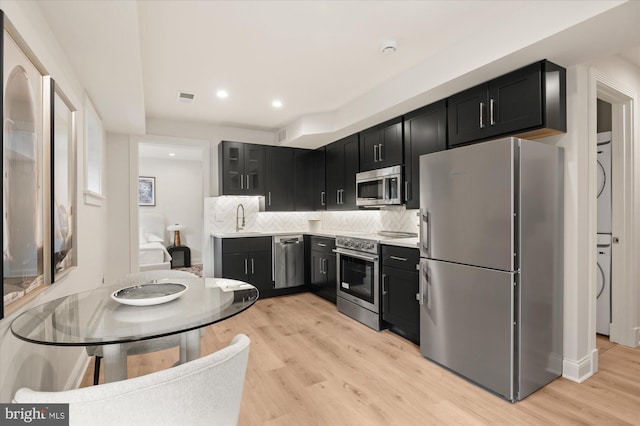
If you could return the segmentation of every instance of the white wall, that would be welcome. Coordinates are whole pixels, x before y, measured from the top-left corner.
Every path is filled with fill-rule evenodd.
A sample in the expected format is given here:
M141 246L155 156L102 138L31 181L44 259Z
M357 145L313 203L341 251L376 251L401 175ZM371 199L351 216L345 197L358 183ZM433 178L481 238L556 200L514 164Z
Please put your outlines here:
M191 161L183 160L139 158L139 175L155 177L156 185L156 206L139 206L140 213L151 212L162 214L166 221L167 225L178 223L186 227L181 233L181 244L190 247L192 263L202 263L202 245L204 200L203 193L203 178L202 161ZM173 234L166 231L164 235L166 245L173 244Z
M125 135L106 133L106 158L107 164L106 175L104 179L107 185L106 195L109 202L107 225L108 232L107 243L107 250L108 254L107 261L108 267L105 274L105 282L112 282L118 278L131 272L137 264L137 258L135 259L136 265L133 265L132 253L130 247L130 235L132 227L129 210L131 205L129 189L129 171L131 166L129 155L130 146L129 137Z
M108 199L100 206L91 206L84 203L83 192L85 181L84 154L84 89L66 57L49 28L36 3L0 0L0 6L32 51L77 109L77 147L78 187L76 199L78 266L53 285L45 290L24 306L0 320L0 402L9 402L17 389L26 386L42 390L54 390L69 389L77 386L76 379L83 373L89 359L82 348L60 348L27 343L13 337L9 328L11 321L24 310L44 302L73 293L93 288L101 284L106 262L106 214Z

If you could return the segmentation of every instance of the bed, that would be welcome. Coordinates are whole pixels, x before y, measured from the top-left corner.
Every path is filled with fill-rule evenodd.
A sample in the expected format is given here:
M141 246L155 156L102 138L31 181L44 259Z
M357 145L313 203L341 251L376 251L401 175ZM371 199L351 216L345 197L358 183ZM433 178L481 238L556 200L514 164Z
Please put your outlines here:
M164 238L166 226L164 217L156 213L140 213L139 241L139 270L143 271L167 269L171 269L171 257L166 248Z

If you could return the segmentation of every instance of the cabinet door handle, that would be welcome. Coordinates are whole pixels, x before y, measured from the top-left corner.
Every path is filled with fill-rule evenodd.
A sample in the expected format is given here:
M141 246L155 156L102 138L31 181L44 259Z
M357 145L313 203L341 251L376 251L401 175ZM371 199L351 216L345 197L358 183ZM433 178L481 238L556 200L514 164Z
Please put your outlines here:
M340 192L340 204L344 204L344 189L341 189Z
M325 274L326 272L324 268L324 258L320 258L319 260L320 272L321 274Z
M326 244L322 243L317 243L318 246L322 247L326 247Z
M271 193L269 190L268 195L268 206L271 206Z
M391 255L390 258L396 260L401 261L405 261L408 259L400 257Z
M255 259L251 258L251 273L253 276L255 272L254 265L254 260Z
M327 271L328 259L324 258L322 258L323 266L324 264L323 269L323 273L326 274L327 274Z
M244 180L243 175L240 175L241 190L242 189L244 189Z
M246 189L249 190L250 188L250 184L249 186L250 181L249 177L251 176L248 174L246 176Z
M494 115L495 101L492 97L490 100L490 125L492 126L496 124L495 118Z
M479 110L480 116L479 121L481 122L479 123L481 129L485 127L484 118L484 102L480 102Z
M373 148L373 156L374 162L377 162L378 160L378 145L374 145Z
M244 271L245 275L248 275L248 260L246 257L244 260Z
M409 201L410 199L410 183L409 181L405 181L405 201Z
M382 156L383 150L383 144L378 144L378 161L383 161L383 154Z
M326 196L325 191L321 191L321 206L325 206L325 198Z
M383 274L382 277L382 282L383 286L382 291L383 296L387 294L388 292L388 285L387 274Z

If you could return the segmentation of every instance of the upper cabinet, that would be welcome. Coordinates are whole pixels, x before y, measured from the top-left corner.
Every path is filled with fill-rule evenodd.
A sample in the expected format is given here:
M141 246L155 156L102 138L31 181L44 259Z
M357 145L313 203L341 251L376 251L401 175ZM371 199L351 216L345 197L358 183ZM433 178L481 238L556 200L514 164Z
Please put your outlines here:
M367 171L402 164L403 158L403 139L402 118L399 117L381 124L361 132L360 135L360 171Z
M316 151L304 149L292 149L294 158L294 164L293 193L296 211L309 211L314 210L315 192L315 157Z
M326 146L326 206L328 210L345 210L356 209L355 176L359 169L359 153L358 134L354 134Z
M219 145L219 191L220 195L264 195L265 191L265 147L261 145L247 144L239 142L223 141Z
M266 180L265 203L265 211L290 211L294 210L294 149L286 147L267 146L265 158Z
M313 197L313 210L326 210L327 198L325 176L325 148L323 147L313 151L313 165L312 165L314 176L313 191L312 189Z
M448 100L448 139L450 147L504 135L511 135L531 139L566 132L566 70L548 61L543 60L487 82L452 96Z
M407 209L418 209L420 192L419 183L419 156L425 154L445 150L447 141L446 132L447 118L446 101L442 100L407 114L404 118L404 137L405 149L404 153L405 175L405 200Z

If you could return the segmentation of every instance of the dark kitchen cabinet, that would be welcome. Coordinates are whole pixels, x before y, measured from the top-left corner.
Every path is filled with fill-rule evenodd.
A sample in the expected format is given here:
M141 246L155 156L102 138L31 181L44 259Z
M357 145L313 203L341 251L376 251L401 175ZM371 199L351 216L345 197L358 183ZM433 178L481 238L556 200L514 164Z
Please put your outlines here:
M381 245L381 263L382 312L383 320L388 323L390 329L414 342L419 344L419 328L420 322L419 303L416 296L419 292L419 274L415 267L419 262L419 254L418 249L399 247L387 245Z
M547 61L543 60L512 72L452 96L448 100L448 137L449 147L501 136L511 135L531 139L566 132L566 69Z
M313 210L325 210L327 205L327 198L325 176L325 148L323 147L314 151L313 152L313 165L312 165L314 176L313 188L312 192L313 200Z
M332 143L326 146L326 201L328 210L345 210L356 209L355 177L359 170L359 156L358 133Z
M254 285L260 292L260 297L269 296L273 288L271 253L272 237L246 237L244 238L214 238L214 276L240 280Z
M397 118L375 126L360 133L360 171L367 171L402 164L403 158L403 140L402 117Z
M442 100L409 113L404 117L404 150L405 182L404 186L406 209L416 209L420 208L419 163L419 157L425 154L445 150L447 141L446 129L447 123L447 116L446 101Z
M293 181L294 191L294 205L296 211L311 211L315 209L315 172L316 151L303 149L293 149L294 153L294 177Z
M264 205L265 211L294 211L294 149L286 147L266 146L265 151L266 187Z
M264 195L265 187L265 147L261 145L247 144L240 142L223 141L218 145L219 160L219 189L220 195Z
M336 260L336 256L332 251L335 247L335 239L331 238L319 237L312 236L308 238L309 242L308 246L309 286L311 291L321 297L336 304L337 289L336 285L337 281Z

